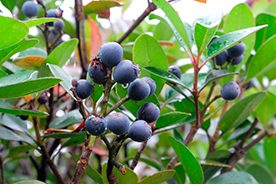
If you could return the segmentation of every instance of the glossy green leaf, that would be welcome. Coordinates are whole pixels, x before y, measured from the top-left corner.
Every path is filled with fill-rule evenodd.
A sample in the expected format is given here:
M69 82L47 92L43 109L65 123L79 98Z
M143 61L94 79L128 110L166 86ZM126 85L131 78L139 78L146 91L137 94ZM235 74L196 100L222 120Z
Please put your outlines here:
M45 58L40 56L24 56L26 57L19 58L13 61L12 63L21 68L28 70L38 70L42 64L44 62Z
M82 136L86 134L85 131L80 131L82 132L65 133L61 132L52 133L43 135L44 138L51 138L62 139L75 137Z
M192 114L188 113L175 111L173 112L172 112L165 114L161 115L156 122L156 126L157 130L158 128L162 128L179 122L183 120L188 116Z
M250 121L246 120L247 121L244 121L241 125L234 129L234 130L228 138L227 141L233 140L237 140L241 139L244 135L250 128L252 124Z
M259 182L257 183L270 184L274 184L273 180L274 180L272 175L270 171L262 165L260 164L255 163L250 165L246 168L246 170L245 171L253 176L254 176L254 178Z
M7 76L6 72L0 69L0 78Z
M235 172L231 171L233 172L227 172L220 175L210 180L207 184L241 184L258 184L258 183L254 177L249 174L248 173L239 171L240 172Z
M28 40L24 39L22 41L18 42L18 43L4 49L0 49L0 64L1 64L5 61L9 59L10 57L18 52L20 52L26 49L34 46L38 44L39 42L40 41L36 39L32 39Z
M0 99L7 98L13 98L25 96L33 93L39 92L54 86L60 82L62 80L58 78L49 77L47 78L42 78L31 80L24 81L19 83L5 86L0 87Z
M11 13L12 11L15 6L15 1L7 0L1 0L1 2Z
M225 50L233 46L243 39L244 38L257 31L267 26L265 25L263 26L258 26L244 29L232 32L225 34L214 40L212 42L209 47L208 52L207 58L208 60L212 58L220 53Z
M0 50L7 48L19 42L23 39L28 35L29 29L25 24L15 19L7 17L1 16L0 17L0 23L1 21L0 28L0 33L2 38L6 38L0 42Z
M36 180L23 180L25 181L20 181L13 184L46 184L46 183Z
M67 62L78 43L78 40L76 39L71 39L70 41L64 42L55 48L45 60L41 66L39 72L39 77L48 76L49 76L51 72L50 71L46 65L47 63L52 64L59 65L57 66L61 67Z
M176 172L174 176L173 177L178 183L179 184L184 184L186 180L186 173L182 165L178 165L174 167L174 169Z
M265 98L266 94L265 92L258 92L243 99L239 101L228 110L224 115L221 120L219 124L220 130L222 130L224 133L230 130L231 129L235 128L238 126L247 119L251 112L255 111L258 106L262 101Z
M13 130L14 130L24 133L28 133L27 124L27 122L23 120L20 119L22 118L9 114L2 114L0 117L0 123L5 126ZM1 102L2 105L5 103Z
M31 150L32 148L32 146L28 145L23 145L25 144L14 147L10 148L9 151L8 155L5 156L5 160L7 158L17 157L20 157L20 154Z
M250 8L245 3L241 3L241 4L236 5L231 11L227 17L226 21L224 25L224 33L228 33L239 30L255 26L255 20L252 12ZM248 59L251 54L251 50L254 48L255 42L256 33L252 33L244 39L242 40L246 47L244 53L244 58L242 63L236 66L231 67L230 71L237 71L241 68L243 63Z
M93 180L99 184L103 184L103 179L101 175L93 168L88 164L86 170L84 172ZM76 163L78 162L80 158L79 156L75 154L70 152L71 156Z
M47 53L45 49L37 47L31 47L33 48L29 48L21 52L20 53L18 57L33 56L40 56L45 58L47 57Z
M6 113L16 115L29 115L37 117L44 117L48 116L48 113L40 111L29 110L15 109L9 109L0 107L0 112L2 113Z
M189 88L182 83L180 79L179 79L174 75L170 73L159 68L153 67L145 67L144 70L150 73L166 80L170 82L178 84L189 90L190 90Z
M140 156L139 161L146 163L146 164L155 168L159 171L161 171L161 169L162 169L160 165L151 159L141 157ZM126 157L128 158L124 159L124 162L126 162L130 160L133 160L134 159L134 155L133 157Z
M22 71L24 72L14 73L16 74L11 74L5 77L1 78L0 83L0 87L5 86L6 86L19 83L22 82L33 79L36 79L37 77L37 71Z
M153 0L153 3L157 5L158 7L162 9L168 18L169 19L166 19L172 30L174 35L186 52L187 52L189 56L192 52L191 50L193 41L192 40L192 33L190 28L187 24L183 23L178 14L168 2L164 0Z
M86 135L84 133L84 135L76 137L73 137L71 138L62 145L62 148L69 146L72 146L79 145L85 142Z
M93 1L83 7L83 11L85 15L93 13L96 13L101 12L105 10L109 9L113 7L120 6L124 5L123 4L116 1L112 1L108 0L110 1Z
M49 22L54 22L60 20L56 18L36 18L38 19L34 19L26 21L25 23L29 28L42 24Z
M204 179L203 173L202 169L200 165L194 156L187 147L180 142L173 138L174 137L169 136L168 138L173 148L182 164L182 165L186 172L192 184L202 184Z
M56 65L47 63L46 65L47 65L54 76L58 78L62 79L62 81L60 83L65 90L71 97L75 99L75 98L71 90L70 90L72 87L71 80L72 82L73 77L66 72L60 67Z
M24 139L20 136L12 131L4 127L0 126L0 139L7 140L20 141L24 141Z
M80 123L83 119L81 114L80 113L78 109L74 110L73 110L65 114L64 116L54 119L49 126L49 128L58 129L60 129L71 125L76 123Z
M160 45L157 40L150 36L146 34L143 34L137 38L133 47L133 61L135 64L139 64L141 71L141 73L140 78L146 76L150 77L156 82L157 88L155 94L159 94L165 82L165 81L153 75L149 75L144 69L144 67L153 66L154 66L163 70L167 71L168 69L168 62L165 53Z
M139 184L159 184L166 181L171 178L175 174L175 170L163 170L165 171L161 171L145 178L140 181Z
M155 19L161 20L160 21L156 27L155 26L153 33L154 31L154 38L157 40L170 40L172 38L173 34L166 20L160 16L154 14L150 14L149 17L150 20Z
M269 169L273 172L271 173L276 173L276 159L275 155L276 147L275 148L276 142L276 136L271 136L273 137L268 138L270 137L265 137L264 140L264 151L266 162L269 167Z
M206 78L205 83L201 89L200 90L204 88L206 86L212 82L221 78L233 75L238 74L238 72L231 72L224 70L211 70L210 74L209 72Z

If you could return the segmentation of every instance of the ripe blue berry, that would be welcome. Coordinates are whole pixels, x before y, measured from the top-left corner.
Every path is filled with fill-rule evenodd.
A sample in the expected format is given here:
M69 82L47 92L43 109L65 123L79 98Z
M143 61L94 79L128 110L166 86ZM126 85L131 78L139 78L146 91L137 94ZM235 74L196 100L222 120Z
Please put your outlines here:
M125 114L117 112L117 113L112 114L108 117L107 124L107 128L112 132L117 135L122 135L128 132L130 126L130 122L128 118Z
M115 42L111 42L109 43L103 44L100 49L99 55L102 62L108 67L113 67L115 66L122 60L123 56L123 50L120 44L119 44Z
M237 65L241 63L244 57L243 53L242 55L236 58L232 59L231 64L232 65Z
M147 140L151 137L152 133L152 130L150 125L148 125L146 121L142 120L139 120L135 122L130 126L128 133L128 136L133 140L139 142L143 142Z
M147 84L149 84L151 91L150 89L150 94L147 96L151 96L154 92L155 94L156 89L157 85L156 87L156 82L152 79L149 77L144 77L140 79L144 80Z
M149 96L150 92L150 86L143 80L138 78L138 79L135 80L131 83L130 84L128 88L128 92L129 98L135 101L139 101L143 100Z
M235 45L228 49L227 50L228 56L231 58L236 58L240 56L244 53L245 49L245 44L243 42L239 42L239 43Z
M100 135L104 133L106 129L107 123L104 117L103 117L99 115L92 115L88 117L85 121L85 127L88 132L92 135L96 135L94 136Z
M76 92L79 98L80 97L82 99L84 99L88 97L92 94L93 90L93 86L89 81L84 79L80 79L79 81L78 79L78 82L75 88L76 88Z
M178 78L181 79L181 71L178 67L174 66L170 66L168 69L168 73L169 72L173 74Z
M44 93L41 93L38 99L38 101L40 104L44 104L48 101L48 97L46 93L42 92Z
M23 120L27 120L29 117L29 115L20 115L19 117Z
M252 87L254 86L252 85L254 85L252 80L248 81L246 84L245 83L242 87L246 89L246 90ZM246 78L246 76L244 76L240 79L239 84L243 82Z
M47 16L45 17L52 18L58 18L57 13L58 15L58 10L54 9L49 9L47 12ZM52 22L45 23L49 26L52 27L53 26L53 22Z
M37 4L36 4L32 1L26 1L22 6L22 11L25 16L30 17L36 16L38 13L38 9L39 11Z
M138 111L137 118L140 119L144 120L148 123L151 123L155 121L159 118L160 114L160 110L155 104L151 102L148 102L146 103L140 107Z
M106 66L98 64L95 65L97 66L91 65L93 66L89 65L88 72L91 79L91 80L97 84L104 84L106 83L106 79L108 68Z
M222 52L216 56L215 55L215 59L216 65L223 66L226 62L228 58L228 55L226 51L224 51Z
M58 20L60 21L53 22L53 27L58 31L62 31L64 27L65 24L64 23L62 19Z
M223 85L223 87L221 89L221 97L226 100L233 100L237 98L239 96L240 92L240 88L238 84L236 82L230 81Z
M140 70L132 61L128 60L123 60L116 66L113 72L113 77L116 82L122 84L126 84L131 82L135 80L140 74Z

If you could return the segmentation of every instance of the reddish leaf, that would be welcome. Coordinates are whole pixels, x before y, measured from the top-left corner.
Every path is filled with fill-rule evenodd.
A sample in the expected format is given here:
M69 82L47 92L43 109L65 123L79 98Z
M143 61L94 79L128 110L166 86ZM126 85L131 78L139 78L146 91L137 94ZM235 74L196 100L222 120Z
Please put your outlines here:
M87 5L83 7L83 11L85 15L93 13L96 13L101 12L108 9L112 7L120 6L124 5L122 3L114 1L108 0L106 1L93 1L88 4Z
M107 9L107 10L100 12L96 13L99 15L99 18L104 18L109 19L110 15L110 9Z
M99 50L102 44L102 41L100 33L99 28L95 21L88 16L89 23L90 29L90 57L93 57L99 53Z
M44 62L45 58L40 56L27 56L20 58L13 61L13 65L14 64L19 67L27 70L38 70L42 64Z
M195 0L195 1L203 3L206 3L207 0Z

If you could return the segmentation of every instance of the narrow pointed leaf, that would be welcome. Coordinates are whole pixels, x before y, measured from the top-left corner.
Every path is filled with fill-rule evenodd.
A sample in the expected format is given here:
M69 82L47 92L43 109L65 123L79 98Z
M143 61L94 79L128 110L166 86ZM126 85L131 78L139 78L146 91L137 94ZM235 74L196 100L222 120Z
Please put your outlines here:
M82 136L86 134L86 132L84 131L80 131L82 132L65 133L61 132L52 133L43 135L43 138L49 138L62 139L76 137Z
M16 115L29 115L37 117L44 117L48 116L48 113L40 111L28 110L16 109L12 109L4 108L0 107L0 112L3 113L11 114Z
M12 63L21 68L28 70L38 70L42 64L44 62L45 58L40 56L26 56L22 58L19 58L13 61Z
M191 115L190 113L180 112L174 111L176 112L172 112L161 115L156 122L156 126L157 130L158 128L162 128L179 122L183 120L190 115Z
M24 72L14 73L16 74L11 74L2 78L1 77L0 83L0 87L5 86L6 86L19 83L22 82L33 79L36 79L37 75L37 71L22 71Z
M159 184L168 180L174 175L176 171L174 170L163 170L165 171L161 171L145 178L140 181L139 184Z
M36 18L38 19L29 20L24 23L30 28L41 24L43 24L49 22L54 22L60 20L56 18Z
M46 184L46 183L36 180L23 180L25 181L20 181L13 184Z
M24 139L20 136L12 131L4 127L0 126L0 139L6 140L19 141L24 141Z
M60 129L71 125L76 123L80 123L83 119L81 114L80 114L78 109L74 110L73 110L64 115L64 116L54 119L49 126L49 128L58 129Z

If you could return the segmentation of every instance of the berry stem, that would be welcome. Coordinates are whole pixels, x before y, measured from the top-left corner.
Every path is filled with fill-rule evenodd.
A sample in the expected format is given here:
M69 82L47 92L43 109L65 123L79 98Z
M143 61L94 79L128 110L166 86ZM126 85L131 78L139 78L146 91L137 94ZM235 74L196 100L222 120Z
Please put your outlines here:
M131 99L129 97L127 94L125 97L121 99L114 105L109 109L107 110L106 111L104 115L104 118L106 116L119 107L127 101Z
M132 170L137 166L138 162L139 159L143 151L147 144L147 141L146 141L142 143L133 160L131 164L130 169L132 169Z

